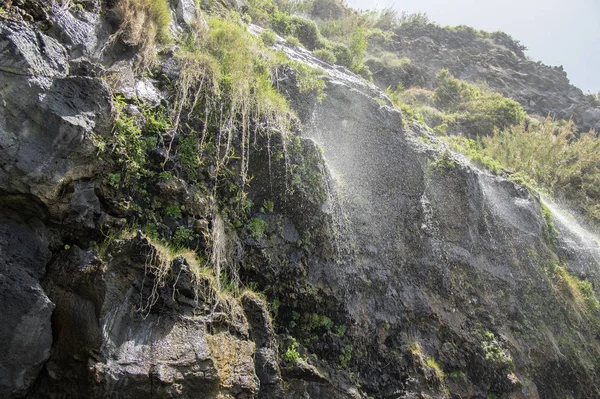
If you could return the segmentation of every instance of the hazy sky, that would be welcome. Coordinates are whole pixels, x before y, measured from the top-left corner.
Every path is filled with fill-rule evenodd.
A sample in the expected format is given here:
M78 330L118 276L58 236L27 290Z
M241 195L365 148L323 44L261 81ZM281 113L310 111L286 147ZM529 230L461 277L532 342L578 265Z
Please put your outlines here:
M363 9L380 9L390 5L399 11L418 12L425 12L430 20L441 25L468 25L481 30L492 31L500 30L509 34L528 48L527 54L534 60L553 66L563 65L571 82L585 93L600 93L600 0L403 0L399 1L385 0L346 0L347 4L354 8Z

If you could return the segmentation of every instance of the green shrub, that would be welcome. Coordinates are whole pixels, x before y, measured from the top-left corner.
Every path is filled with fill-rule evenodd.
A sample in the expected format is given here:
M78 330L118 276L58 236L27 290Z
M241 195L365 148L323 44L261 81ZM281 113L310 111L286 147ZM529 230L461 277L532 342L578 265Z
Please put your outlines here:
M316 96L318 101L321 102L327 97L323 92L326 86L324 80L320 77L325 73L321 70L317 70L305 64L297 62L290 63L297 73L296 78L299 91L303 94L310 93Z
M395 69L399 69L411 64L411 60L407 57L400 57L396 54L391 52L382 52L376 60L379 61L384 68Z
M430 106L434 105L433 104L433 92L429 90L420 88L416 88L408 88L400 92L402 102L403 102L409 105L422 104Z
M394 90L390 85L385 91L387 96L388 96L395 108L401 110L403 115L403 119L407 120L410 124L413 121L423 121L423 116L415 109L409 105L403 102L403 98L404 88L400 82Z
M263 203L263 205L260 210L262 214L263 213L273 213L274 209L274 202L270 200L264 200Z
M293 15L290 19L291 34L298 38L301 43L308 49L312 51L313 49L324 47L323 43L323 39L316 24L313 22Z
M449 136L440 138L450 145L449 146L452 150L466 155L469 160L475 164L488 170L492 173L498 175L503 169L502 165L492 157L486 155L483 149L481 141L476 141L472 139L461 136Z
M326 47L326 43L319 30L316 24L312 21L307 20L298 16L290 16L281 12L276 12L271 21L272 28L281 35L286 36L293 36L297 38L301 44L311 51L318 48L322 48Z
M439 109L455 114L453 123L459 127L462 132L474 137L480 135L487 136L493 134L494 129L502 129L520 124L525 118L526 114L520 104L499 94L486 89L481 89L471 84L452 77L447 70L442 70L436 77L437 87L433 96L434 103Z
M277 43L277 36L273 30L269 29L266 29L261 32L260 36L265 46L271 47L272 46L276 43Z
M334 323L330 318L326 316L313 313L310 322L306 325L306 329L310 331L321 329L326 332L332 330Z
M600 223L600 161L600 141L595 133L575 135L573 123L561 124L546 118L541 124L525 123L496 133L490 137L485 137L482 141L485 154L495 159L506 167L527 177L537 185L555 196L568 200L574 209L582 213L595 223Z
M302 45L298 39L295 36L289 35L285 37L286 42L290 45L296 47L302 47Z
M572 301L578 310L584 313L588 313L594 315L600 310L600 304L595 295L592 284L586 280L582 280L571 274L563 267L556 264L552 269L552 276L555 286Z
M349 48L345 45L341 43L337 43L333 45L332 50L333 53L336 58L338 64L346 67L351 68L353 61L353 56Z
M173 206L167 206L165 209L165 216L170 217L182 218L182 213L180 207L175 205Z
M453 111L462 110L463 104L471 100L475 97L478 90L476 87L451 76L448 70L442 70L436 77L436 85L437 87L434 93L434 103L439 108L448 111Z
M338 0L318 0L312 2L311 16L315 18L326 19L338 19L344 16L345 10L342 2Z
M552 245L556 245L558 237L558 232L555 227L554 221L550 210L547 206L542 203L541 206L542 213L545 224L545 228L544 235L547 241Z
M491 363L497 367L505 367L510 370L514 369L513 361L510 355L503 349L501 344L493 333L486 331L483 334L483 338L481 342L481 345L486 362L487 361Z
M344 346L344 353L339 355L340 365L343 369L347 369L351 360L352 356L353 347L349 344L348 344Z
M119 110L117 118L115 121L115 130L113 146L113 151L119 156L120 161L123 165L126 176L126 180L137 177L142 172L146 161L145 152L145 142L143 137L141 128L138 127L134 119L123 112Z
M248 0L247 2L248 8L247 13L251 18L254 23L264 27L269 27L271 23L272 16L276 14L278 11L277 5L271 0Z
M263 238L268 228L268 223L260 218L251 218L247 223L247 227L249 235L253 238L259 240Z
M353 71L363 78L369 82L372 82L373 80L372 72L370 70L367 65L362 64L360 64L354 68Z
M173 235L172 242L175 248L183 248L188 247L191 241L194 237L194 233L193 230L186 228L182 226L179 226Z
M300 357L300 355L298 351L297 352L298 347L298 343L294 340L293 340L291 345L287 348L285 352L282 356L283 360L291 363L297 361Z
M350 43L348 47L352 55L352 62L351 69L359 69L363 62L364 53L366 52L368 45L366 37L367 35L366 29L361 27L357 27L352 33Z
M313 51L313 54L318 58L326 62L333 64L335 64L337 60L335 55L333 51L328 49L322 48L324 49L318 49Z

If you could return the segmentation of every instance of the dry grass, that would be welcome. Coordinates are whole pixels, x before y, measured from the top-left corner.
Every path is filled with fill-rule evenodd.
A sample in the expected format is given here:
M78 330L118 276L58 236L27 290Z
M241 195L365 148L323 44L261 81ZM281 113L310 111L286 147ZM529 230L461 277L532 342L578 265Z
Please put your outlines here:
M158 47L158 43L166 43L171 40L170 25L171 20L169 4L167 0L120 0L114 8L114 12L119 20L120 26L116 34L126 44L139 47L139 58L136 66L141 69L152 66L157 61Z
M426 366L428 367L432 374L434 379L437 383L441 384L444 382L445 378L445 374L440 366L435 359L431 357L427 357L425 363Z

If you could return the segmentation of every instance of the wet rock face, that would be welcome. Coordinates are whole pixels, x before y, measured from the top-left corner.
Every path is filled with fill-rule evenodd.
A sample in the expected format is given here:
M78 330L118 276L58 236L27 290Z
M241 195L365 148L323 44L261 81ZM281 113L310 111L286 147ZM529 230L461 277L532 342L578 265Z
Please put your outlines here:
M304 118L305 134L322 146L324 159L334 179L333 189L340 193L342 213L346 221L347 254L338 265L312 258L308 272L310 282L341 302L351 321L353 350L369 354L352 360L365 378L366 391L382 398L400 390L410 397L412 390L419 391L428 385L433 396L444 395L445 389L457 394L465 389L473 395L504 394L513 397L559 397L565 392L554 381L561 378L566 387L574 376L561 374L553 361L558 352L548 342L562 339L562 331L572 321L566 321L558 314L569 309L543 272L543 264L557 262L556 248L544 237L545 225L539 201L525 189L511 182L479 171L455 156L417 126L403 126L399 113L374 100L373 88L322 65L328 75L325 101L308 105L306 98L293 91L293 84L279 83ZM426 356L444 362L443 371L463 377L446 380L447 388L437 387L429 366L423 366ZM549 329L532 302L543 296L552 313L553 327ZM412 377L402 382L390 368L381 368L381 364L394 364ZM531 361L521 355L529 349L535 353L535 366L528 372L520 368ZM573 271L584 263L590 277L590 258L575 260L571 255ZM579 378L592 382L596 374L577 367ZM292 58L305 61L303 51L298 49L287 52ZM564 248L572 233L565 229L559 241ZM593 342L594 328L582 327L582 332ZM489 353L492 347L507 357L493 358ZM578 352L571 352L569 364L578 363ZM523 337L525 329L540 338ZM593 344L580 341L577 346L591 348ZM406 352L404 359L392 354ZM580 239L573 249L585 243Z

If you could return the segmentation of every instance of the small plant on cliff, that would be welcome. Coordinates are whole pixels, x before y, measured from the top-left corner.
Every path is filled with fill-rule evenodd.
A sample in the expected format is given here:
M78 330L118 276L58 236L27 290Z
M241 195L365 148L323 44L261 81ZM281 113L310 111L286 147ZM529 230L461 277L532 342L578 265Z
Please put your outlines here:
M324 73L322 70L315 69L305 64L297 62L290 62L296 73L297 86L301 94L305 94L310 93L316 96L318 102L321 103L325 100L326 96L323 92L326 86L322 77Z
M434 163L437 169L440 171L448 172L456 168L456 163L452 157L451 152L446 149L441 155L437 157Z
M260 37L265 46L269 47L274 45L277 41L277 36L274 31L270 29L266 29L261 32Z
M268 228L268 223L261 219L257 218L253 218L248 221L247 225L248 231L251 237L258 240L264 238L265 233Z
M274 129L285 133L292 116L287 101L273 86L271 79L271 71L279 60L275 54L264 47L261 40L248 32L239 19L232 16L228 18L212 18L208 20L209 30L198 27L187 36L183 50L177 56L177 60L182 66L181 78L176 82L177 96L173 130L181 130L185 126L201 125L201 129L188 138L190 151L184 153L189 165L188 172L192 173L203 156L206 165L211 167L211 177L216 180L234 174L230 162L235 154L239 154L239 163L235 162L241 188L245 188L247 175L250 137L260 132ZM234 132L240 135L240 147L234 147L232 141ZM266 122L260 130L256 125L261 120Z
M502 165L493 158L485 154L482 145L481 141L468 138L461 136L446 136L439 138L446 142L452 150L459 152L467 156L471 162L486 169L497 176L503 169Z
M347 369L349 367L350 361L352 357L352 352L353 348L352 345L348 344L349 345L345 345L343 353L339 355L340 365L343 369Z
M181 208L180 207L176 205L171 205L173 206L167 206L165 209L165 215L169 217L181 218L182 216Z
M336 63L337 59L335 55L331 50L325 48L323 49L318 49L313 51L313 54L317 57L324 61L329 63L334 64Z
M595 295L592 284L586 280L582 280L571 274L563 267L559 265L555 265L550 269L554 284L564 295L571 300L578 310L585 314L596 314L600 309L600 305L598 300Z
M488 331L484 331L482 335L483 338L481 342L481 346L483 351L485 360L489 362L498 367L507 367L511 372L514 368L513 362L511 356L503 348L500 342L493 333Z
M194 234L193 230L184 227L180 225L175 232L172 239L173 245L177 248L183 248L188 247L190 243L194 238L195 234Z
M300 354L297 350L298 348L298 344L296 340L292 338L292 342L291 344L286 350L282 356L282 358L284 361L292 363L296 361L300 358Z
M544 235L548 243L554 246L557 244L558 232L555 227L554 221L550 209L545 205L541 202L541 208L543 217L545 224Z
M435 380L440 384L444 382L445 378L445 374L438 362L432 357L427 356L426 359L425 364L429 369L432 372L434 380Z
M115 37L119 37L127 44L140 47L140 57L137 64L142 68L150 66L156 62L157 56L157 44L171 41L171 35L169 27L171 21L169 4L167 0L121 0L116 3L114 11L120 23L120 25Z

